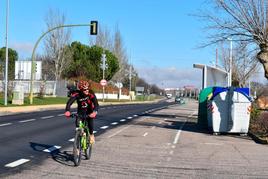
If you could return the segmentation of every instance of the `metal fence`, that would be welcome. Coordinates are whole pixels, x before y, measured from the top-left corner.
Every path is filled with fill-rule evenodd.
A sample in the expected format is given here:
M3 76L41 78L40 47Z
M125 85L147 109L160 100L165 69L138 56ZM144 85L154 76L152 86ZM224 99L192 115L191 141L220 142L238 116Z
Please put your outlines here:
M56 81L34 81L33 84L33 93L35 94L39 94L41 93L45 95L53 95L54 88L56 83L54 82ZM30 81L14 80L16 81L9 81L8 88L9 91L13 91L17 86L23 87L22 88L25 94L29 94L30 92ZM66 87L67 83L66 81L58 81L56 87L56 96L67 96L67 91L68 91ZM4 90L4 81L0 81L0 92L3 92Z

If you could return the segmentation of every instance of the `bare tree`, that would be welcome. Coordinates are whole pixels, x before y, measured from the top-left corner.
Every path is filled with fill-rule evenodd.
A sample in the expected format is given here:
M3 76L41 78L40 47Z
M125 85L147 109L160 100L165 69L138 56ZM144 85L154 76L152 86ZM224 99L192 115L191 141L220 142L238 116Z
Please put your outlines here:
M95 41L91 39L90 41L90 45L96 45L108 50L112 51L113 49L112 37L110 32L108 28L101 26L100 25L98 35L96 37Z
M57 82L61 77L61 75L63 71L68 65L70 61L70 56L67 45L70 43L70 38L71 34L70 29L59 28L49 33L45 40L45 47L47 58L45 58L50 60L50 64L54 64L52 70L55 76L55 82L53 94L54 96L56 92L56 86ZM55 11L51 9L50 9L45 19L47 29L51 29L65 24L66 18L65 20L65 15L60 13L59 11Z
M117 25L114 32L113 36L107 28L100 27L99 29L100 29L98 34L95 40L94 41L91 37L90 42L91 45L96 45L109 50L113 52L113 53L117 58L119 62L119 70L113 77L111 81L115 82L126 83L128 82L128 73L130 66L128 62L128 59L125 47L124 46L120 30L119 29Z
M251 76L255 73L258 68L258 63L256 59L256 51L255 49L251 50L247 47L247 43L243 42L241 42L237 44L237 46L233 49L232 72L232 83L234 86L245 87L246 87L250 77ZM229 71L230 64L230 58L229 49L225 48L222 43L221 46L221 51L220 60L225 70L225 71Z
M234 41L244 41L250 44L255 44L258 48L258 52L257 56L258 61L262 64L265 72L265 76L268 80L268 0L213 0L217 13L207 12L203 13L200 17L204 18L210 22L209 28L214 29L213 33L210 37L211 39L211 43L216 43L230 38Z
M124 47L123 42L121 35L121 34L118 28L117 27L114 37L113 52L118 59L119 63L119 68L120 68L118 72L116 73L112 79L114 81L122 83L125 78L127 78L127 73L128 75L127 69L129 69L129 64L128 66L126 51Z

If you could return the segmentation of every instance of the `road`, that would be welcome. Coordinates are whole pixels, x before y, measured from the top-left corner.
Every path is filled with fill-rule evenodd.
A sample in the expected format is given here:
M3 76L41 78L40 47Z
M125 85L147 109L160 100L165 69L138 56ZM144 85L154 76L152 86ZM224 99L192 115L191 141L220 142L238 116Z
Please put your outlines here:
M72 152L73 122L65 120L61 111L54 111L15 115L0 120L1 142L0 155L1 177L8 178L128 178L268 178L268 161L267 146L257 144L248 137L236 135L225 135L215 136L196 125L197 111L197 101L188 101L183 105L167 103L111 106L101 108L96 123L96 140L91 160L82 160L80 167L74 167L71 157ZM1 126L4 122L12 124Z

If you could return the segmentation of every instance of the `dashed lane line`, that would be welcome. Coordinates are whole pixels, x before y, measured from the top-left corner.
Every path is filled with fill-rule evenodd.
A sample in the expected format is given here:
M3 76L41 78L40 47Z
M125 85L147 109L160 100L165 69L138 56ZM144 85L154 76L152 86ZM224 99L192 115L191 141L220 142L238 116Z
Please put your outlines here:
M147 132L142 135L145 137L148 135L148 132Z
M120 122L125 122L127 120L125 119L121 119Z
M110 126L101 126L103 127L99 127L102 129L106 129Z
M35 119L30 119L26 120L18 121L21 123L31 122L37 120Z
M70 139L67 141L74 142L74 138Z
M29 159L20 159L18 160L13 162L5 165L5 167L13 168L23 164L30 161Z
M115 122L111 123L111 125L117 125L118 123L119 122Z
M41 117L41 119L47 119L55 117L53 116L43 116L45 117Z
M61 148L61 146L54 146L52 147L51 147L47 149L43 150L43 152L47 152L50 153Z
M5 124L0 124L0 127L11 125L13 123L3 123Z
M186 122L186 120L180 127L180 128L177 133L174 139L174 140L173 144L177 144L178 142L181 131L184 126Z

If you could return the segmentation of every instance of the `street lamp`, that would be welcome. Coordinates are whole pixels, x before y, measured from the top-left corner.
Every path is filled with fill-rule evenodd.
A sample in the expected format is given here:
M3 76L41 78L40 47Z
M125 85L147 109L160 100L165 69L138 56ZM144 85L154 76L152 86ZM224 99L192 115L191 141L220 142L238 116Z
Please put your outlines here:
M7 93L8 87L7 89L8 85L8 23L9 7L9 0L7 0L6 11L6 56L5 71L5 100L4 104L6 107L7 103Z
M229 38L226 40L230 41L230 50L229 65L229 69L228 82L228 86L231 87L232 85L232 38Z

